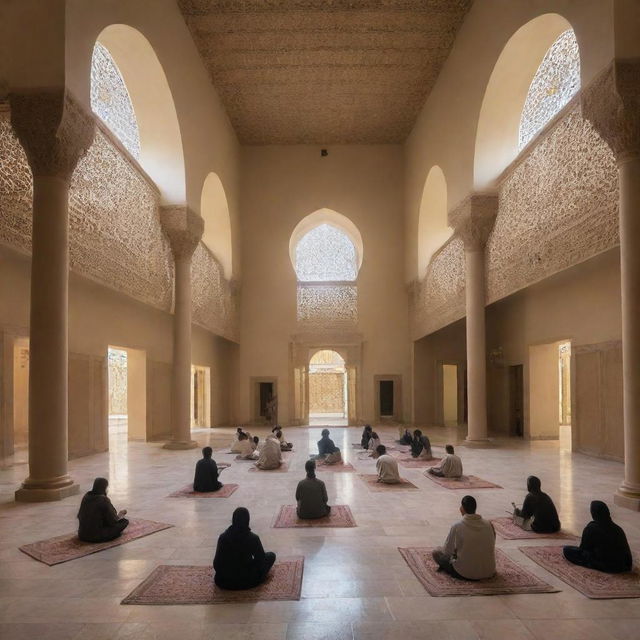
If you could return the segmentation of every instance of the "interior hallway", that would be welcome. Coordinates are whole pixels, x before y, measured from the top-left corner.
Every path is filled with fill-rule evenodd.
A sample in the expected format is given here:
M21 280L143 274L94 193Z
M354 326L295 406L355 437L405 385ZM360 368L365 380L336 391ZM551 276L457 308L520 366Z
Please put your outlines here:
M4 640L32 638L102 640L115 638L166 639L282 640L286 639L373 640L388 638L451 640L625 640L635 637L640 619L640 608L635 600L589 600L526 558L516 547L546 541L496 541L515 560L559 589L560 593L461 598L428 596L397 551L398 546L441 544L452 522L459 518L458 508L463 492L443 489L422 476L422 469L401 469L401 473L422 490L389 495L370 493L355 473L318 473L327 485L331 504L350 504L358 526L352 529L271 529L270 524L280 504L292 504L295 487L304 474L303 465L320 436L320 428L287 428L284 436L295 444L289 472L267 476L247 472L248 463L235 463L222 473L222 481L240 483L239 489L227 500L168 499L167 494L189 482L200 450L168 451L158 445L130 442L116 451L72 460L69 468L85 493L94 477L102 474L110 479L110 496L116 508L127 508L130 516L175 523L176 527L106 551L50 568L20 553L17 546L74 530L81 494L56 503L26 504L13 501L13 492L26 474L23 464L0 470L0 620L0 636ZM232 511L240 504L250 508L252 529L260 535L266 549L282 555L304 554L305 566L301 600L242 604L175 606L120 606L120 601L159 564L210 564L218 534L229 525ZM563 527L579 534L588 518L589 499L601 498L610 505L614 519L625 529L632 549L640 548L640 522L635 512L614 506L611 499L622 473L622 464L559 450L559 443L504 440L495 449L459 448L466 470L505 487L474 492L484 517L501 517L512 502L522 502L527 474L537 473L558 507ZM360 460L350 442L360 441L360 428L332 428L332 437L358 472L373 473L374 461ZM228 447L233 428L194 431L200 446ZM454 431L432 430L436 453ZM384 441L397 437L395 428L383 427ZM232 460L232 455L213 454L217 460ZM268 430L256 430L261 439Z

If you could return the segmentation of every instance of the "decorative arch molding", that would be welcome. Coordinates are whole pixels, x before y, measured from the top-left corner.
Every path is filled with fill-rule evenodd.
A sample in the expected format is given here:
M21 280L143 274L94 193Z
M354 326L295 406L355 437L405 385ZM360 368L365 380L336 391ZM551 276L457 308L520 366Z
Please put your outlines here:
M311 230L323 224L327 224L335 227L346 234L353 244L356 251L357 267L359 272L363 259L363 243L361 234L357 227L350 219L343 215L327 208L324 208L308 215L299 222L294 229L290 237L289 246L289 253L292 265L295 271L296 263L296 248L301 239Z
M217 173L211 172L207 176L204 182L201 194L201 203L200 210L201 216L204 220L204 230L202 241L220 263L223 269L225 278L229 280L233 277L232 266L232 241L231 224L228 203L223 185Z
M445 243L453 233L453 229L449 226L447 218L447 184L443 171L438 165L434 165L428 173L423 191L420 207L418 225L418 278L422 278L425 274L432 257Z
M519 136L522 111L533 79L545 55L551 46L563 32L574 27L567 19L556 13L549 13L534 18L518 29L507 42L496 62L485 91L477 125L474 161L474 190L481 191L494 187L497 179L519 154Z
M123 78L133 106L138 126L140 141L140 164L157 186L161 196L161 204L186 204L185 168L182 139L174 101L165 73L151 44L141 32L125 24L112 24L102 30L95 40L108 50Z

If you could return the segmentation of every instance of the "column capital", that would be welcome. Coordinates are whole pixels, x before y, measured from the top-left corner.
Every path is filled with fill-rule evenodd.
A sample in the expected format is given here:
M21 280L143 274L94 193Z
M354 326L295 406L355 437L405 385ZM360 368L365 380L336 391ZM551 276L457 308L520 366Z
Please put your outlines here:
M614 59L581 93L581 103L583 116L589 120L599 134L611 148L618 162L640 157L640 58L626 60Z
M24 149L34 176L52 176L70 180L78 161L89 149L93 141L95 130L95 120L64 86L53 88L29 90L12 92L9 96L12 126L20 142Z
M160 208L160 220L164 231L168 238L175 258L186 257L191 257L197 246L202 236L204 229L204 220L185 205L173 205Z
M465 249L476 250L483 248L492 230L498 210L498 196L493 194L471 194L449 212L448 217L448 223L463 240L465 244Z

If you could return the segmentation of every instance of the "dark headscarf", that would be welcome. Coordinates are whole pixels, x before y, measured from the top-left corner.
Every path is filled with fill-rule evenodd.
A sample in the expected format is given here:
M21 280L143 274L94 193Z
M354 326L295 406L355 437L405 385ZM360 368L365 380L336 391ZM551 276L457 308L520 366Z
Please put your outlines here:
M541 482L539 478L535 476L529 476L527 479L527 490L532 493L541 493Z
M607 505L603 502L598 500L591 501L590 509L593 520L597 522L602 523L610 522L611 518L610 511Z
M248 510L244 507L237 507L233 513L232 518L232 524L230 528L234 533L246 533L250 531L249 522L250 524L250 514Z
M94 481L91 493L95 495L106 495L106 491L108 484L108 479L101 477L96 477Z

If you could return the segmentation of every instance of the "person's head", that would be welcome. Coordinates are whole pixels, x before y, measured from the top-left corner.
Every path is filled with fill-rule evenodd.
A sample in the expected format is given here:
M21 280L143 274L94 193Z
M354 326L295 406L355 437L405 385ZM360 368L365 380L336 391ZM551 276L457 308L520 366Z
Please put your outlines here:
M445 448L446 453L449 454L454 454L454 448L452 445L448 444L447 444Z
M415 430L414 430L413 434L415 438L419 438L423 435L422 434L421 430L417 429Z
M242 427L237 427L237 432L238 434L242 433Z
M276 436L279 440L282 436L282 432L281 429L278 428L275 433Z
M527 479L527 490L533 493L537 493L541 491L541 482L539 478L535 476L529 476Z
M590 509L591 515L593 520L597 522L606 522L611 520L611 517L609 509L606 503L598 500L591 501Z
M377 452L379 456L387 454L386 453L386 446L381 444L376 447L376 452Z
M202 454L204 458L211 458L212 456L213 451L211 447L207 446L202 449Z
M371 438L375 440L379 439L379 437L377 433L372 431L371 434Z
M311 459L306 461L305 466L305 470L308 477L311 478L315 477L316 468L316 464L315 460Z
M330 431L326 428L322 430L321 435L323 437L327 437L330 435Z
M106 495L107 491L108 484L108 480L102 477L98 477L94 479L92 490L91 493L98 495Z
M243 440L247 440L249 435L243 432L240 432L238 435L238 439L242 441Z
M259 442L259 438L258 436L254 436L253 438L253 442L257 445Z
M244 507L239 507L234 510L232 517L232 527L238 531L249 531L250 515L248 510Z
M477 504L475 498L472 496L467 495L462 498L460 511L463 515L468 514L476 514Z

